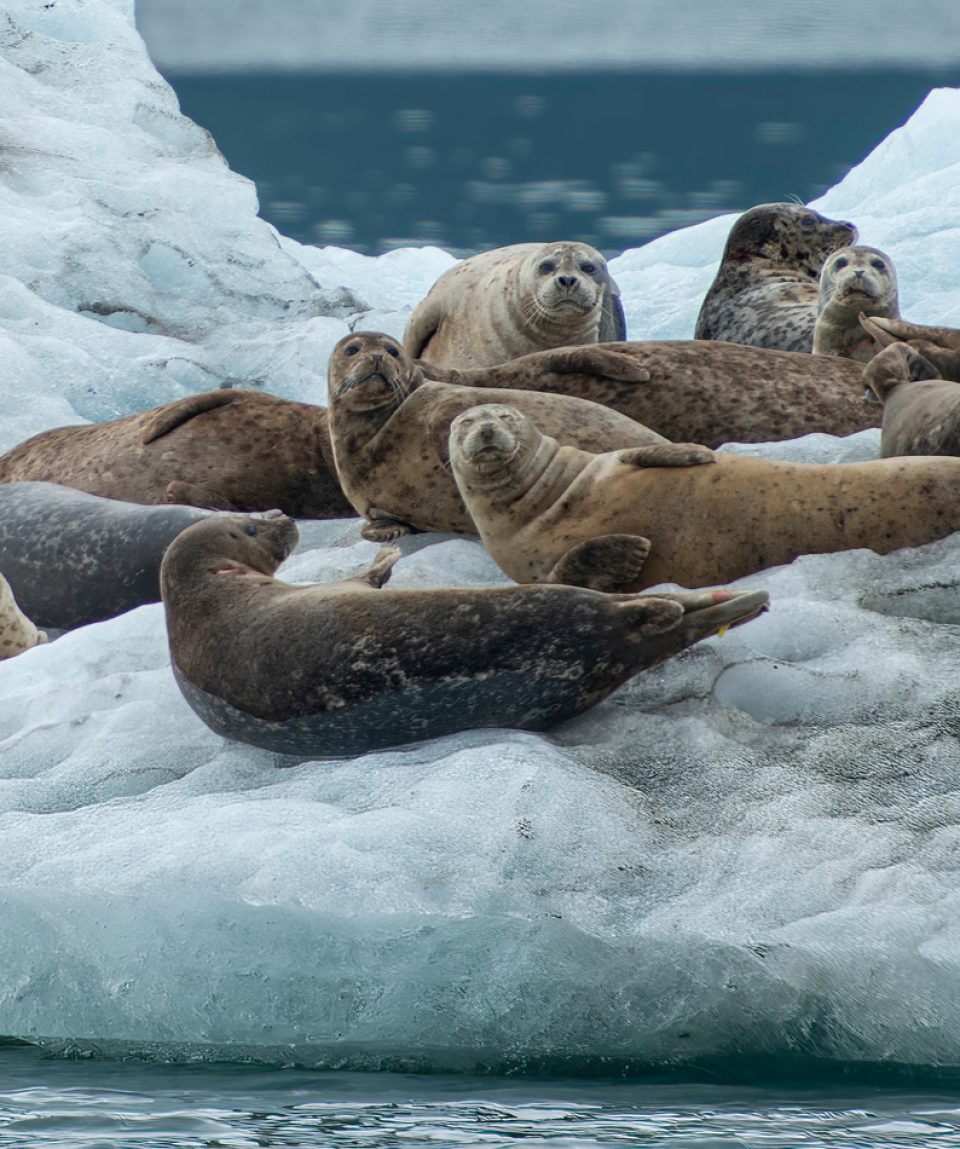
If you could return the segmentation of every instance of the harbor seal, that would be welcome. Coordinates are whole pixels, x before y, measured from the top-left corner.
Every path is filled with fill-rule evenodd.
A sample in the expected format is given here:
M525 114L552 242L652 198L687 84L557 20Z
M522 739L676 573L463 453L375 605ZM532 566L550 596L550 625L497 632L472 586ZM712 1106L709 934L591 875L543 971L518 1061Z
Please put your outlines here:
M881 553L929 542L960 530L960 459L913 457L834 465L799 464L711 452L699 446L672 444L592 454L545 437L521 412L493 404L464 413L451 426L450 454L453 470L466 505L492 557L509 576L520 582L564 582L611 591L637 590L668 581L692 588L725 583L810 553L825 553L864 547Z
M880 424L881 411L863 400L862 365L849 360L753 347L719 341L689 340L612 343L548 350L493 367L461 371L420 362L426 377L465 386L533 390L577 396L612 408L672 440L697 442L714 448L729 442L770 442L819 432L842 436Z
M300 517L324 519L352 514L335 474L325 408L250 391L223 389L194 395L142 412L100 424L61 427L40 433L0 457L0 483L27 480L55 482L104 497L145 504L176 503L226 510L264 510L278 508Z
M572 241L542 244L520 244L494 249L466 259L443 274L410 316L402 341L407 354L442 366L483 367L550 347L626 339L626 326L618 288L610 276L603 255L589 245Z
M910 455L960 455L960 382L941 379L935 366L910 344L896 343L883 349L864 369L864 387L883 408L881 455L887 457Z
M560 440L596 450L664 441L663 437L608 408L577 398L539 393L469 388L427 380L394 339L382 333L366 332L345 337L334 347L329 361L330 425L336 464L343 489L358 513L367 518L363 537L385 543L413 529L474 533L450 472L447 448L450 422L463 410L484 401L509 401L527 412Z
M159 601L159 568L166 546L187 526L211 516L212 512L184 506L146 506L102 498L64 486L42 482L14 482L0 485L0 564L23 611L38 625L53 629L69 629L106 619L144 604Z
M899 319L899 305L896 273L890 257L878 249L866 246L851 246L839 249L828 258L821 273L818 312L814 329L812 350L815 355L839 356L867 363L876 355L881 345L861 326L860 315Z
M174 673L185 699L207 725L224 736L288 755L348 756L483 726L543 730L594 705L634 675L722 628L749 620L766 607L766 593L732 591L650 596L610 596L568 587L509 587L423 590L382 590L399 555L397 548L381 550L370 569L351 579L323 585L291 586L271 577L297 540L297 526L285 516L256 519L228 515L187 528L170 547L163 561L161 580Z
M5 660L37 645L48 642L48 636L43 630L39 630L21 609L6 578L0 573L0 660Z
M851 222L831 220L807 207L789 202L758 205L740 216L731 229L716 276L705 297L696 324L695 337L800 352L811 352L818 305L818 282L825 259L838 248L857 243L857 229Z

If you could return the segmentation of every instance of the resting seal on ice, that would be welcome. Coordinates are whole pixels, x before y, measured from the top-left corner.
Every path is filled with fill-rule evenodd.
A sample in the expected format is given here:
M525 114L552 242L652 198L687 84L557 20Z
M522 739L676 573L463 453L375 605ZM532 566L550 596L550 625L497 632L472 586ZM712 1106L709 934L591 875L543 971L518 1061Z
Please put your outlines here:
M354 578L325 585L292 586L270 577L298 541L297 525L282 515L257 518L224 515L191 526L169 547L160 574L175 677L188 703L212 729L228 737L283 753L320 756L351 755L482 726L545 729L594 705L632 676L722 628L746 621L765 609L765 592L721 591L650 596L610 595L568 587L503 587L476 589L381 590L400 554L396 547L380 551L370 569Z
M858 363L839 358L813 359L810 355L707 340L620 342L540 351L497 366L460 371L420 361L425 377L471 387L543 391L580 397L613 408L671 440L695 442L714 447L731 442L769 442L820 432L841 436L880 424L879 411L864 400L861 369Z
M18 605L12 589L4 576L0 573L0 660L5 660L37 645L47 642L47 635L43 630L39 630Z
M541 244L519 244L498 248L466 259L443 274L410 316L402 343L410 358L424 358L441 366L468 367L488 366L546 348L624 339L627 331L617 287L600 252L578 241Z
M251 391L222 389L189 396L139 413L100 424L60 427L37 434L0 458L0 482L35 480L59 483L100 496L143 504L176 503L226 510L257 511L278 508L299 517L319 519L349 515L352 509L341 491L333 463L326 408Z
M710 451L693 445L672 444L595 454L557 443L517 410L491 405L467 411L451 427L450 458L461 495L493 559L518 582L565 582L607 590L637 590L666 581L694 587L725 583L807 554L866 548L882 553L939 539L960 528L960 459L914 458L827 465L780 462Z

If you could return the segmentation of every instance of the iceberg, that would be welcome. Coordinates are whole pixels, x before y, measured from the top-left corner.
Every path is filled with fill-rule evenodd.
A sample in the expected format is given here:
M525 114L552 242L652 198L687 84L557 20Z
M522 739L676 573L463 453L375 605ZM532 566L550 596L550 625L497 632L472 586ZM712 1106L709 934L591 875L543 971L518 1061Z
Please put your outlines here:
M424 1069L569 1067L600 1071L774 1057L805 1061L960 1067L960 540L954 537L912 551L811 556L741 582L771 592L770 614L640 676L595 709L544 736L490 728L346 760L300 761L224 741L202 725L179 695L171 672L159 603L77 630L0 666L0 1033L92 1053ZM46 6L14 0L5 7L0 74L5 106L0 337L7 374L0 400L0 448L54 424L110 418L225 381L323 403L327 352L351 325L400 331L409 308L453 258L434 248L373 257L296 245L258 218L253 186L229 171L210 137L183 117L134 30L129 0ZM939 90L816 206L859 223L863 241L889 251L899 270L904 314L930 324L960 322L960 90ZM681 230L613 260L633 338L688 338L730 218ZM405 540L393 586L493 585L505 581L476 540L422 534ZM298 582L346 577L373 559L356 519L310 524L280 576ZM743 449L804 459L862 458L876 448L876 431L844 441L825 436Z

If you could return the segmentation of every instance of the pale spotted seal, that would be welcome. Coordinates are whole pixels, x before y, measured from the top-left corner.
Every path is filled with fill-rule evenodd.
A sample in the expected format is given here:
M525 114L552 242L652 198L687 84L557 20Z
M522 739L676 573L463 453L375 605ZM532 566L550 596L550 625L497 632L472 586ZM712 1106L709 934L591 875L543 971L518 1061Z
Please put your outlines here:
M865 331L860 321L860 315L899 319L899 306L896 274L890 256L876 248L860 245L840 248L825 261L821 274L819 301L812 348L814 354L843 357L866 363L874 357L881 345Z
M716 277L705 296L696 325L695 337L801 352L811 352L818 304L818 281L824 261L835 249L857 243L857 228L850 222L829 220L812 209L791 202L758 205L741 215L731 229Z
M865 547L880 553L933 541L960 529L960 458L903 458L834 465L797 464L707 451L702 447L674 444L595 454L559 444L543 434L520 412L492 405L467 412L452 424L450 450L453 470L465 502L492 557L510 577L522 582L565 582L607 590L637 590L667 581L695 588L728 581L807 555Z
M45 632L39 629L20 607L6 578L0 573L0 660L8 659L48 640Z
M224 736L290 755L347 756L482 726L543 729L582 712L639 672L726 626L748 620L765 607L766 593L729 591L655 596L610 596L568 587L502 587L477 589L381 590L399 554L395 547L380 552L371 568L354 578L325 585L291 586L270 577L296 543L297 526L285 517L258 519L223 515L189 528L168 548L161 574L171 656L177 681L188 703L209 726Z
M0 482L31 480L55 482L109 498L147 504L169 502L229 510L264 510L278 508L303 518L327 518L349 515L352 511L336 479L325 408L250 391L223 389L190 396L140 413L100 424L61 427L40 433L0 457Z
M329 361L330 425L336 463L342 487L358 513L369 520L363 531L365 538L386 543L411 529L474 532L449 469L447 450L450 423L459 412L487 399L509 401L526 411L560 440L597 450L664 441L662 437L609 408L577 398L539 393L469 388L427 380L394 339L381 333L365 332L345 337L334 348Z
M862 365L848 360L746 346L718 341L688 340L684 341L621 342L542 351L490 368L460 371L420 362L425 376L467 386L545 391L581 397L613 408L673 441L691 441L713 447L730 442L769 442L819 432L842 436L880 424L880 411L863 400Z
M68 629L109 618L146 603L159 601L159 567L166 546L186 527L211 515L209 511L183 506L146 506L98 497L65 486L41 482L18 482L0 485L0 564L24 612L39 625L52 629Z
M887 457L910 455L960 455L960 383L942 379L934 365L909 344L895 343L879 352L865 368L864 383L867 390L883 407L881 455Z
M622 339L627 336L618 288L610 276L603 256L591 246L573 241L543 244L519 244L488 251L462 261L441 276L409 318L402 345L411 358L424 358L440 366L479 367L500 363L544 348Z

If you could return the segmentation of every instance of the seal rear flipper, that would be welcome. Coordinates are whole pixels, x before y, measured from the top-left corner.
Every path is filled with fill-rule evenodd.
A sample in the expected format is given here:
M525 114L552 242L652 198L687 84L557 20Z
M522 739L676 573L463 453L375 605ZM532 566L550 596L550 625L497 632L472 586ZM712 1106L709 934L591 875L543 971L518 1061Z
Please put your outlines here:
M147 424L141 436L141 444L146 445L169 433L198 415L233 402L242 392L229 389L222 389L190 396L163 406Z
M597 342L608 342L625 341L627 336L625 315L618 290L611 280L604 292Z
M415 528L410 525L374 508L369 508L368 517L361 531L362 537L370 542L389 543L404 535L415 532Z
M619 462L625 465L637 467L682 467L715 463L716 455L714 451L701 445L686 443L665 443L639 447L622 449L616 452Z
M896 341L904 342L918 340L927 341L946 350L960 351L960 329L948 327L917 324L902 319L876 316L867 316L861 312L859 319L863 328L884 346Z
M357 579L366 583L371 587L379 589L389 581L394 566L401 557L401 550L395 546L389 546L381 549L377 554L372 565L365 571L358 575Z
M175 480L168 483L163 496L163 502L169 504L177 504L198 507L204 509L241 512L250 509L236 506L222 492L195 484Z
M549 573L545 581L570 585L611 593L631 593L642 589L646 584L641 571L651 548L650 540L642 536L623 534L611 534L586 540L570 548L557 562Z

